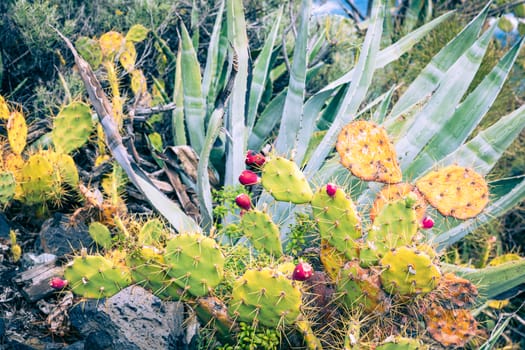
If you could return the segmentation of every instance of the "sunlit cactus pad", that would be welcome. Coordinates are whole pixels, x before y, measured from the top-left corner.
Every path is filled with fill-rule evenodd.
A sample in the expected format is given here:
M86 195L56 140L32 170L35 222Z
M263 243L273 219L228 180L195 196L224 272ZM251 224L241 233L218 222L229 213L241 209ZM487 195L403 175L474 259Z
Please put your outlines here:
M388 339L374 349L379 350L421 350L428 349L428 346L423 346L419 340L414 338L399 337L395 337L392 339Z
M10 114L7 124L7 130L9 143L12 151L16 154L21 154L26 145L28 129L26 123L25 118L21 112L15 111Z
M407 295L422 294L430 292L436 288L439 282L441 275L437 266L433 264L432 260L427 254L412 247L402 247L392 250L386 253L380 262L384 270L380 276L384 290L392 294L397 293L401 295Z
M65 153L69 153L83 146L88 140L90 135L94 128L90 108L87 104L80 102L75 102L63 107L55 118L52 133L53 142L57 150Z
M372 207L370 211L370 219L373 221L376 216L380 213L384 205L391 202L404 198L409 194L414 193L417 199L414 207L416 211L418 222L421 222L425 214L426 209L427 205L422 195L417 191L415 187L410 184L406 183L399 183L385 186L377 195Z
M425 196L426 200L442 214L446 216L452 216L459 219L466 219L475 217L484 209L489 200L488 186L484 178L479 174L471 169L455 165L452 165L438 170L432 171L417 181L416 186L421 193Z
M269 269L261 270L248 270L239 278L234 282L229 311L232 316L240 321L251 323L259 323L268 327L277 327L292 324L299 316L302 303L301 296L301 292L296 282L290 280L278 271Z
M102 256L94 255L88 255L84 256L77 256L65 269L64 276L68 281L71 288L75 294L88 298L96 298L109 297L115 294L127 286L131 283L131 279L129 271L126 266L114 264L112 261Z
M168 274L173 277L176 284L192 295L197 296L205 296L216 286L220 283L224 274L224 256L218 244L212 239L201 234L195 233L181 233L167 242L164 258L169 267Z
M395 150L389 139L385 129L372 122L359 120L351 123L345 126L340 133L336 144L336 148L341 158L341 163L352 172L352 174L366 181L372 181L388 183L396 183L402 181L402 173L397 161Z
M327 194L327 186L325 185L316 191L311 202L314 217L320 232L321 238L325 240L332 246L344 254L350 259L357 257L357 246L354 240L362 237L361 228L361 223L354 204L348 195L339 187L333 195Z
M8 171L0 172L0 205L3 205L9 202L13 198L15 194L16 186L15 178L12 172Z
M298 204L307 203L311 200L313 193L309 184L304 175L293 161L287 159L282 157L270 157L263 166L261 177L261 182L263 187L267 191L277 200Z
M432 304L427 309L424 317L428 332L433 338L444 346L463 347L477 334L477 323L469 309L459 309L447 310L436 304Z
M335 248L329 244L327 240L321 239L320 258L326 272L330 277L334 281L338 279L339 272L342 268L346 262L346 258L345 254L339 251Z
M241 228L244 234L250 241L253 245L255 249L266 252L277 257L282 256L282 247L280 237L279 227L274 223L268 214L258 210L253 209L244 213L241 219Z

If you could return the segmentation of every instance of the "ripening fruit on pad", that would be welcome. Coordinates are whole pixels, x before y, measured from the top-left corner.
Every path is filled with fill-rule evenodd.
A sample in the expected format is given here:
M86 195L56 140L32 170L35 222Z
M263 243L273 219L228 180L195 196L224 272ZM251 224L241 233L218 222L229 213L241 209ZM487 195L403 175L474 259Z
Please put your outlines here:
M354 121L343 128L338 137L336 148L341 158L341 163L352 172L352 174L366 181L372 181L388 183L399 183L402 179L402 173L397 161L395 150L389 139L385 129L372 122L366 121Z
M441 275L437 266L433 264L431 257L427 254L414 248L405 247L401 247L387 252L379 262L384 269L380 276L381 282L384 290L392 294L410 295L427 293L435 289L439 282Z
M475 217L483 210L488 203L489 199L488 185L483 177L472 169L462 167L456 165L452 165L439 170L432 171L417 181L416 184L417 189L423 194L426 200L444 216L451 216L460 219L466 219Z

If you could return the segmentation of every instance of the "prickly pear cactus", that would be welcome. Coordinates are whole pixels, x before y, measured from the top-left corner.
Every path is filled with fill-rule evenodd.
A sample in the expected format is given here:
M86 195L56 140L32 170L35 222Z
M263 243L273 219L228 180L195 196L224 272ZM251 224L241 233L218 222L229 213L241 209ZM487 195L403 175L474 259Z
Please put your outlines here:
M131 278L129 270L125 265L116 265L113 261L102 256L94 255L84 255L75 257L73 261L67 265L64 272L64 276L68 281L72 291L76 294L86 298L99 298L112 296L131 283Z
M370 219L373 221L378 214L379 214L386 203L390 203L404 198L411 194L415 194L416 201L414 208L416 211L418 222L421 222L425 214L427 205L422 195L417 191L415 187L407 183L397 183L399 184L386 185L377 195L370 212Z
M298 284L290 280L278 271L269 269L261 270L248 270L239 278L234 282L229 309L230 314L237 320L249 323L261 324L265 326L275 328L280 326L293 324L299 316L302 303L300 290Z
M459 277L452 273L447 273L443 275L437 288L435 294L439 296L439 300L441 301L441 305L447 309L452 309L469 308L473 306L478 295L478 291L475 285L470 282L469 280Z
M372 122L361 120L352 122L343 128L340 133L336 144L336 148L341 158L341 163L352 172L352 174L366 181L372 181L390 183L396 183L402 180L401 170L397 161L397 156L393 147L384 128Z
M429 293L436 288L440 280L441 275L438 268L427 254L415 248L409 247L400 247L387 252L380 261L381 266L385 270L381 273L380 277L384 290L392 294L397 293L401 295L409 295Z
M130 269L132 278L134 282L141 285L145 288L150 289L152 293L162 298L169 298L175 300L179 300L183 294L183 289L178 286L168 274L168 267L163 256L160 251L152 247L143 247L130 253L126 259L126 264Z
M16 183L15 178L12 172L8 171L2 171L0 174L0 207L6 204L14 197L16 188Z
M63 107L54 120L51 136L56 149L58 152L69 153L83 146L88 140L94 129L94 124L92 120L90 107L86 104L78 101Z
M216 286L220 283L224 274L224 256L218 244L212 239L201 234L195 233L181 233L171 239L167 243L164 258L169 268L168 273L173 278L175 283L193 296L205 296Z
M439 170L432 171L417 181L416 186L420 192L424 195L425 199L444 216L452 216L459 219L466 219L475 217L484 209L489 200L488 186L485 180L482 176L471 169L455 165L452 165Z
M258 210L254 209L244 213L241 219L240 225L245 237L248 238L253 245L255 249L266 252L276 257L280 257L283 253L280 238L279 228L272 220L268 214Z
M360 250L360 255L361 265L368 266L375 264L391 249L411 244L415 239L419 225L417 221L415 208L413 208L414 202L412 198L408 197L394 202L386 203L383 207L379 215L376 216L371 229L368 233L367 239Z
M422 345L418 339L402 337L393 337L393 339L388 339L374 349L379 350L421 350L429 348Z
M320 258L326 272L333 281L338 280L339 272L343 267L347 259L345 254L339 251L335 248L329 244L327 240L321 239Z
M389 310L390 306L390 299L381 288L381 283L379 278L380 272L377 268L364 269L360 267L358 261L352 261L347 263L341 271L337 284L338 291L343 294L345 303L350 307L360 307L367 312L376 312L383 313Z
M99 222L92 222L89 226L89 234L94 241L97 245L106 249L110 248L112 244L111 232L109 230L105 225Z
M477 323L470 311L465 309L456 309L448 310L438 305L432 304L426 311L424 317L428 332L433 338L444 346L463 347L477 334Z
M296 322L297 329L302 333L305 344L307 350L322 350L322 345L320 341L315 334L312 329L311 323L307 320L300 320Z
M327 192L327 186L325 185L316 191L311 202L314 217L318 226L320 233L322 239L327 241L330 245L346 255L349 260L357 257L357 245L355 240L361 237L361 224L354 203L345 193L343 189L337 188L335 194L331 196Z
M26 203L31 204L41 203L52 194L56 194L60 189L55 180L56 178L53 165L47 158L40 154L34 154L29 158L20 171L21 187L23 194L23 199Z
M311 200L313 193L304 175L293 161L280 157L272 157L267 160L262 169L261 179L261 183L265 190L269 192L276 200L298 204L307 203Z
M20 155L25 147L26 146L27 134L28 131L26 122L24 117L22 113L17 111L10 112L10 115L7 124L7 130L9 143L12 151L16 154Z
M139 247L144 245L149 246L159 246L160 242L164 239L166 235L165 228L162 222L158 219L154 218L149 220L141 227L140 231L137 236L137 240Z

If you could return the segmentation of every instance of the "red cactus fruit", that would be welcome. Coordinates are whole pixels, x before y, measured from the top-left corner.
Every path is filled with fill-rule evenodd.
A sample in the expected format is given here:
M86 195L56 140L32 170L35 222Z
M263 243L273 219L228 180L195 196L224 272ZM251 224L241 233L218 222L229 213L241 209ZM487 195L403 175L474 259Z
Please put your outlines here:
M257 174L252 171L248 170L243 170L245 171L242 171L239 177L239 181L242 185L246 186L253 185L257 184L259 182L259 178Z
M53 277L49 282L49 284L51 288L59 290L64 288L67 286L68 282L67 280L59 278L60 277Z
M431 217L427 216L425 216L422 220L422 228L427 229L429 229L433 227L434 225L434 221Z
M251 199L247 194L243 193L240 193L235 199L236 204L241 208L245 210L250 210L251 208Z
M337 187L336 185L332 183L328 183L326 186L326 192L330 197L334 197L337 191Z
M296 266L293 272L292 277L293 280L304 281L308 279L312 276L314 271L313 270L312 266L308 263L304 262L299 262Z
M245 162L246 165L257 166L262 166L266 161L265 156L260 153L250 150L249 149L246 155Z

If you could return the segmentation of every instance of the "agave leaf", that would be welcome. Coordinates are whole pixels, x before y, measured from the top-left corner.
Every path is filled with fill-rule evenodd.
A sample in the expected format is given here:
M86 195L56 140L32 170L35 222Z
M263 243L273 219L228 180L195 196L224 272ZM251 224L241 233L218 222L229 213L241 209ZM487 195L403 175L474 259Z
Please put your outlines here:
M411 49L416 44L428 33L437 26L452 16L453 12L448 12L408 34L393 44L380 51L377 56L375 69L378 69L384 67L388 64L396 60ZM322 89L318 92L321 92L334 89L351 81L354 73L354 69L352 69L339 78ZM477 35L477 31L474 37L474 40ZM480 29L483 22L481 20Z
M246 24L243 9L243 4L241 0L227 0L227 16L228 36L234 51L232 54L237 63L236 67L237 71L233 84L227 121L226 126L231 138L227 145L226 156L225 186L233 186L240 173L244 170L244 159L247 139L245 123L245 107L248 73L248 40L246 32Z
M305 91L306 72L308 63L307 58L307 48L309 21L312 3L311 0L302 0L298 32L295 42L294 54L290 74L290 78L284 107L277 139L275 143L275 149L279 154L288 155L296 146L298 133L302 123L303 113L303 103Z
M507 291L521 284L525 281L525 259L512 261L499 265L491 267L487 267L480 269L467 268L448 264L444 264L443 269L452 272L461 277L468 279L477 286L480 296L477 302L483 302Z
M490 350L496 347L496 343L500 337L506 329L513 317L507 314L508 315L501 315L496 326L492 330L490 335L486 342L482 344L479 350ZM501 320L502 316L504 318L502 323ZM514 311L518 312L519 310Z
M406 33L410 32L416 25L419 19L419 16L423 8L425 1L421 0L410 0L408 5L403 24L403 32Z
M191 145L197 153L200 153L204 142L205 128L204 124L206 111L205 104L202 94L202 90L200 68L191 38L184 24L181 21L182 64L182 77L184 100L184 104L185 120Z
M334 90L335 94L333 98L329 102L327 106L324 110L321 116L317 122L317 130L328 130L330 126L331 126L339 108L341 107L341 104L345 96L349 86L345 85L338 88ZM317 95L322 94L326 92L330 92L330 90L320 92L309 98L312 99Z
M248 111L246 120L248 135L254 127L257 111L266 86L270 64L272 60L272 55L279 28L280 23L282 16L283 8L281 7L277 14L277 18L261 52L255 61L253 69L252 80L250 87L250 93Z
M405 171L413 176L417 176L434 165L438 161L457 148L464 142L479 123L490 107L496 98L504 83L520 51L524 40L522 38L502 59L477 87L458 107L448 122L444 123L442 130L432 138L417 156L413 163Z
M186 134L184 116L184 96L183 92L182 71L182 52L181 43L179 43L179 49L177 54L175 75L174 84L173 100L175 103L175 108L172 112L172 132L174 145L187 145L187 141Z
M393 93L397 88L399 86L393 86L387 93L381 96L381 103L380 105L374 113L371 119L373 121L377 123L378 124L382 124L387 114L391 101L393 94Z
M222 125L222 121L224 114L224 107L220 107L215 109L210 118L204 145L203 149L200 155L197 172L197 192L202 220L201 225L205 231L210 230L213 224L212 205L212 197L208 171L210 155L215 141L219 134Z
M272 100L257 119L257 121L249 137L248 144L249 149L259 150L265 142L268 141L268 137L281 118L282 113L286 96L286 88L276 96Z
M314 152L305 170L306 178L311 178L318 170L335 144L338 134L342 127L352 120L356 113L365 96L371 81L375 67L375 62L381 39L385 6L384 0L374 2L368 30L365 39L359 60L352 78L352 83L346 93L342 103L332 124L320 144Z
M441 131L444 125L452 116L457 105L470 84L482 60L484 54L492 37L495 26L494 24L490 29L485 32L452 66L445 75L438 89L421 112L416 115L415 119L408 129L406 134L395 145L396 151L399 157L400 166L404 171L408 167L420 151L429 141L435 134Z
M434 56L430 62L419 75L411 84L407 90L392 109L391 115L395 117L403 112L426 96L434 91L443 79L444 75L466 50L472 46L476 39L485 21L489 8L490 2L459 34Z
M223 19L224 5L224 0L220 1L220 2L208 47L206 65L203 73L202 88L202 95L206 97L206 104L209 110L213 109L215 95L210 93L213 88L213 83L217 80L223 65L221 58L224 59L224 56L221 57L221 44L223 44L220 39Z
M477 228L502 215L525 199L525 177L522 177L521 181L510 191L500 197L493 200L491 205L485 209L482 213L475 218L465 221L445 232L435 237L432 241L438 246L437 249L440 250L444 249L458 241Z
M477 134L474 138L463 145L441 161L441 165L449 165L455 163L459 163L459 165L472 167L478 172L484 175L490 171L505 151L520 134L525 127L525 104L508 115L503 117L491 126Z

